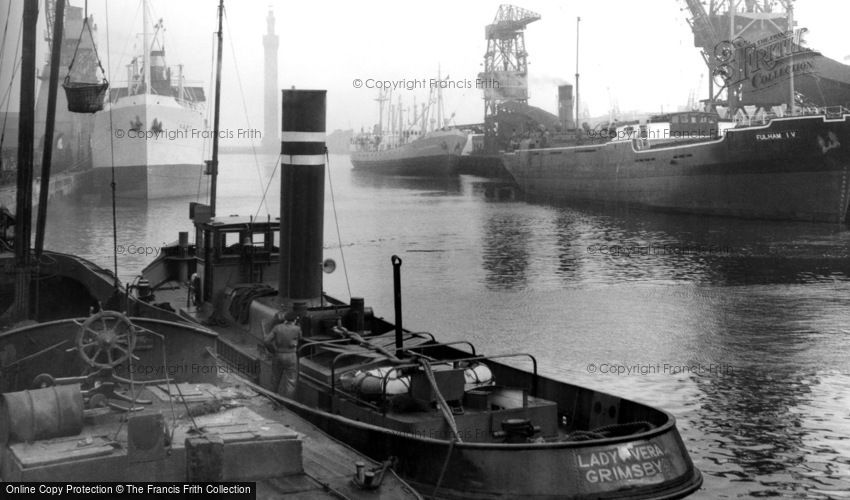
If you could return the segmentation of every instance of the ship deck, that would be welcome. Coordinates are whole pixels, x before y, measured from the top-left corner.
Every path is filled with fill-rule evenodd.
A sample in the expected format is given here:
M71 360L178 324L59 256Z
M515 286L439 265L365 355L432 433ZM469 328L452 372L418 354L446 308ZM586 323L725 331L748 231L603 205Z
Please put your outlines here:
M378 470L382 466L338 441L234 375L222 365L217 365L204 353L212 350L215 337L190 326L167 325L155 321L136 323L142 331L159 328L172 345L168 364L155 363L149 339L139 341L134 352L141 357L134 365L120 365L114 375L94 376L105 383L82 392L79 377L61 378L74 368L61 360L76 355L59 348L38 356L38 365L15 374L22 382L36 372L51 374L57 385L48 389L3 394L10 408L15 406L17 415L0 415L0 429L9 430L8 441L0 449L0 478L7 482L115 481L119 482L256 481L257 499L310 498L400 499L421 497L390 470L384 475L379 489L361 490L353 481L357 461L365 464L366 469ZM13 346L23 357L27 338L38 338L49 344L75 333L79 324L69 319L30 326L2 334L0 345ZM60 418L62 432L45 435L34 430L42 421L44 404L53 404L54 393L58 409L74 418ZM26 399L42 403L26 405ZM79 422L77 429L66 422ZM93 381L89 375L83 387Z

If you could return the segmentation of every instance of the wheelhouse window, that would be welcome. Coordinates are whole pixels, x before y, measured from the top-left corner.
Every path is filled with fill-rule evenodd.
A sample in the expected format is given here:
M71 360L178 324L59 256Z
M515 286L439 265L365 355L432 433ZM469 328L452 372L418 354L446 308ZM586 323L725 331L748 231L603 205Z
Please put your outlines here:
M240 232L236 231L228 231L220 234L219 242L220 240L219 255L238 255L241 249Z

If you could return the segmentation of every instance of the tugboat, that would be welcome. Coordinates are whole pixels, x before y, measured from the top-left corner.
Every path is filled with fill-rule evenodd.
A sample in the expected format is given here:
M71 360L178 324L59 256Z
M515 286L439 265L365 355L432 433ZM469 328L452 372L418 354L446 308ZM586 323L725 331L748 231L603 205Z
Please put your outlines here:
M422 493L441 498L667 498L684 496L699 488L703 479L691 460L670 413L636 402L558 381L538 373L535 357L528 353L484 354L467 342L440 342L432 335L403 329L401 299L401 258L392 257L396 303L394 325L377 316L361 297L348 304L322 293L322 273L336 267L331 260L322 261L325 151L325 91L283 90L281 212L277 220L211 216L208 206L194 204L190 210L195 228L195 244L184 233L141 273L155 295L147 300L167 301L182 320L210 326L217 334L215 356L246 381L328 433L377 460L393 460L400 475ZM278 325L290 335L283 350L276 344ZM278 356L284 351L295 362L281 369ZM527 362L531 369L523 370L501 360Z

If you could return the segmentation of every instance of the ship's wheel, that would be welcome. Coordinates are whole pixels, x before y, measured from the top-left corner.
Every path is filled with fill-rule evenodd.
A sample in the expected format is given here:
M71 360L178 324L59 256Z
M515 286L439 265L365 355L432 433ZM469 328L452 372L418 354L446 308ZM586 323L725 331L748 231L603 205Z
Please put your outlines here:
M93 368L114 368L127 360L132 354L136 340L136 328L124 314L116 311L101 311L89 317L81 326L76 337L76 347L80 358Z

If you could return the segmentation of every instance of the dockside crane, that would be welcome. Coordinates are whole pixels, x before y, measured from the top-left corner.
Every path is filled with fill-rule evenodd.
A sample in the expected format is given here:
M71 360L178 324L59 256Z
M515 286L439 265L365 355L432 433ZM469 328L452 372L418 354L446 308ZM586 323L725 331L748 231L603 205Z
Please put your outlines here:
M94 35L97 30L93 20L89 19L91 31L83 32L83 21L88 14L83 8L73 6L66 2L64 18L64 29L61 52L61 65L60 80L68 74L68 66L75 52L77 52L76 60L73 70L73 78L77 80L96 81L97 60L94 51ZM44 39L47 43L47 47L51 47L54 38L53 27L55 23L56 0L44 0L44 10L46 18L46 27L44 33ZM48 61L42 69L38 77L43 81L47 80L50 66Z
M687 21L694 35L694 46L700 49L709 71L709 99L704 101L708 110L715 111L718 105L728 108L730 117L734 115L746 105L751 104L763 107L782 103L748 102L742 91L742 87L737 84L728 89L722 78L724 71L723 65L730 49L736 41L754 42L765 37L785 32L793 28L791 18L793 0L709 0L707 11L704 0L683 0L691 17Z
M485 131L485 148L489 150L495 146L498 108L500 104L510 101L524 103L528 102L527 61L527 54L525 46L524 32L527 25L542 18L539 14L513 5L501 4L498 9L493 22L485 27L485 37L487 41L487 48L484 58L484 71L478 75L484 92L485 111L484 115Z

